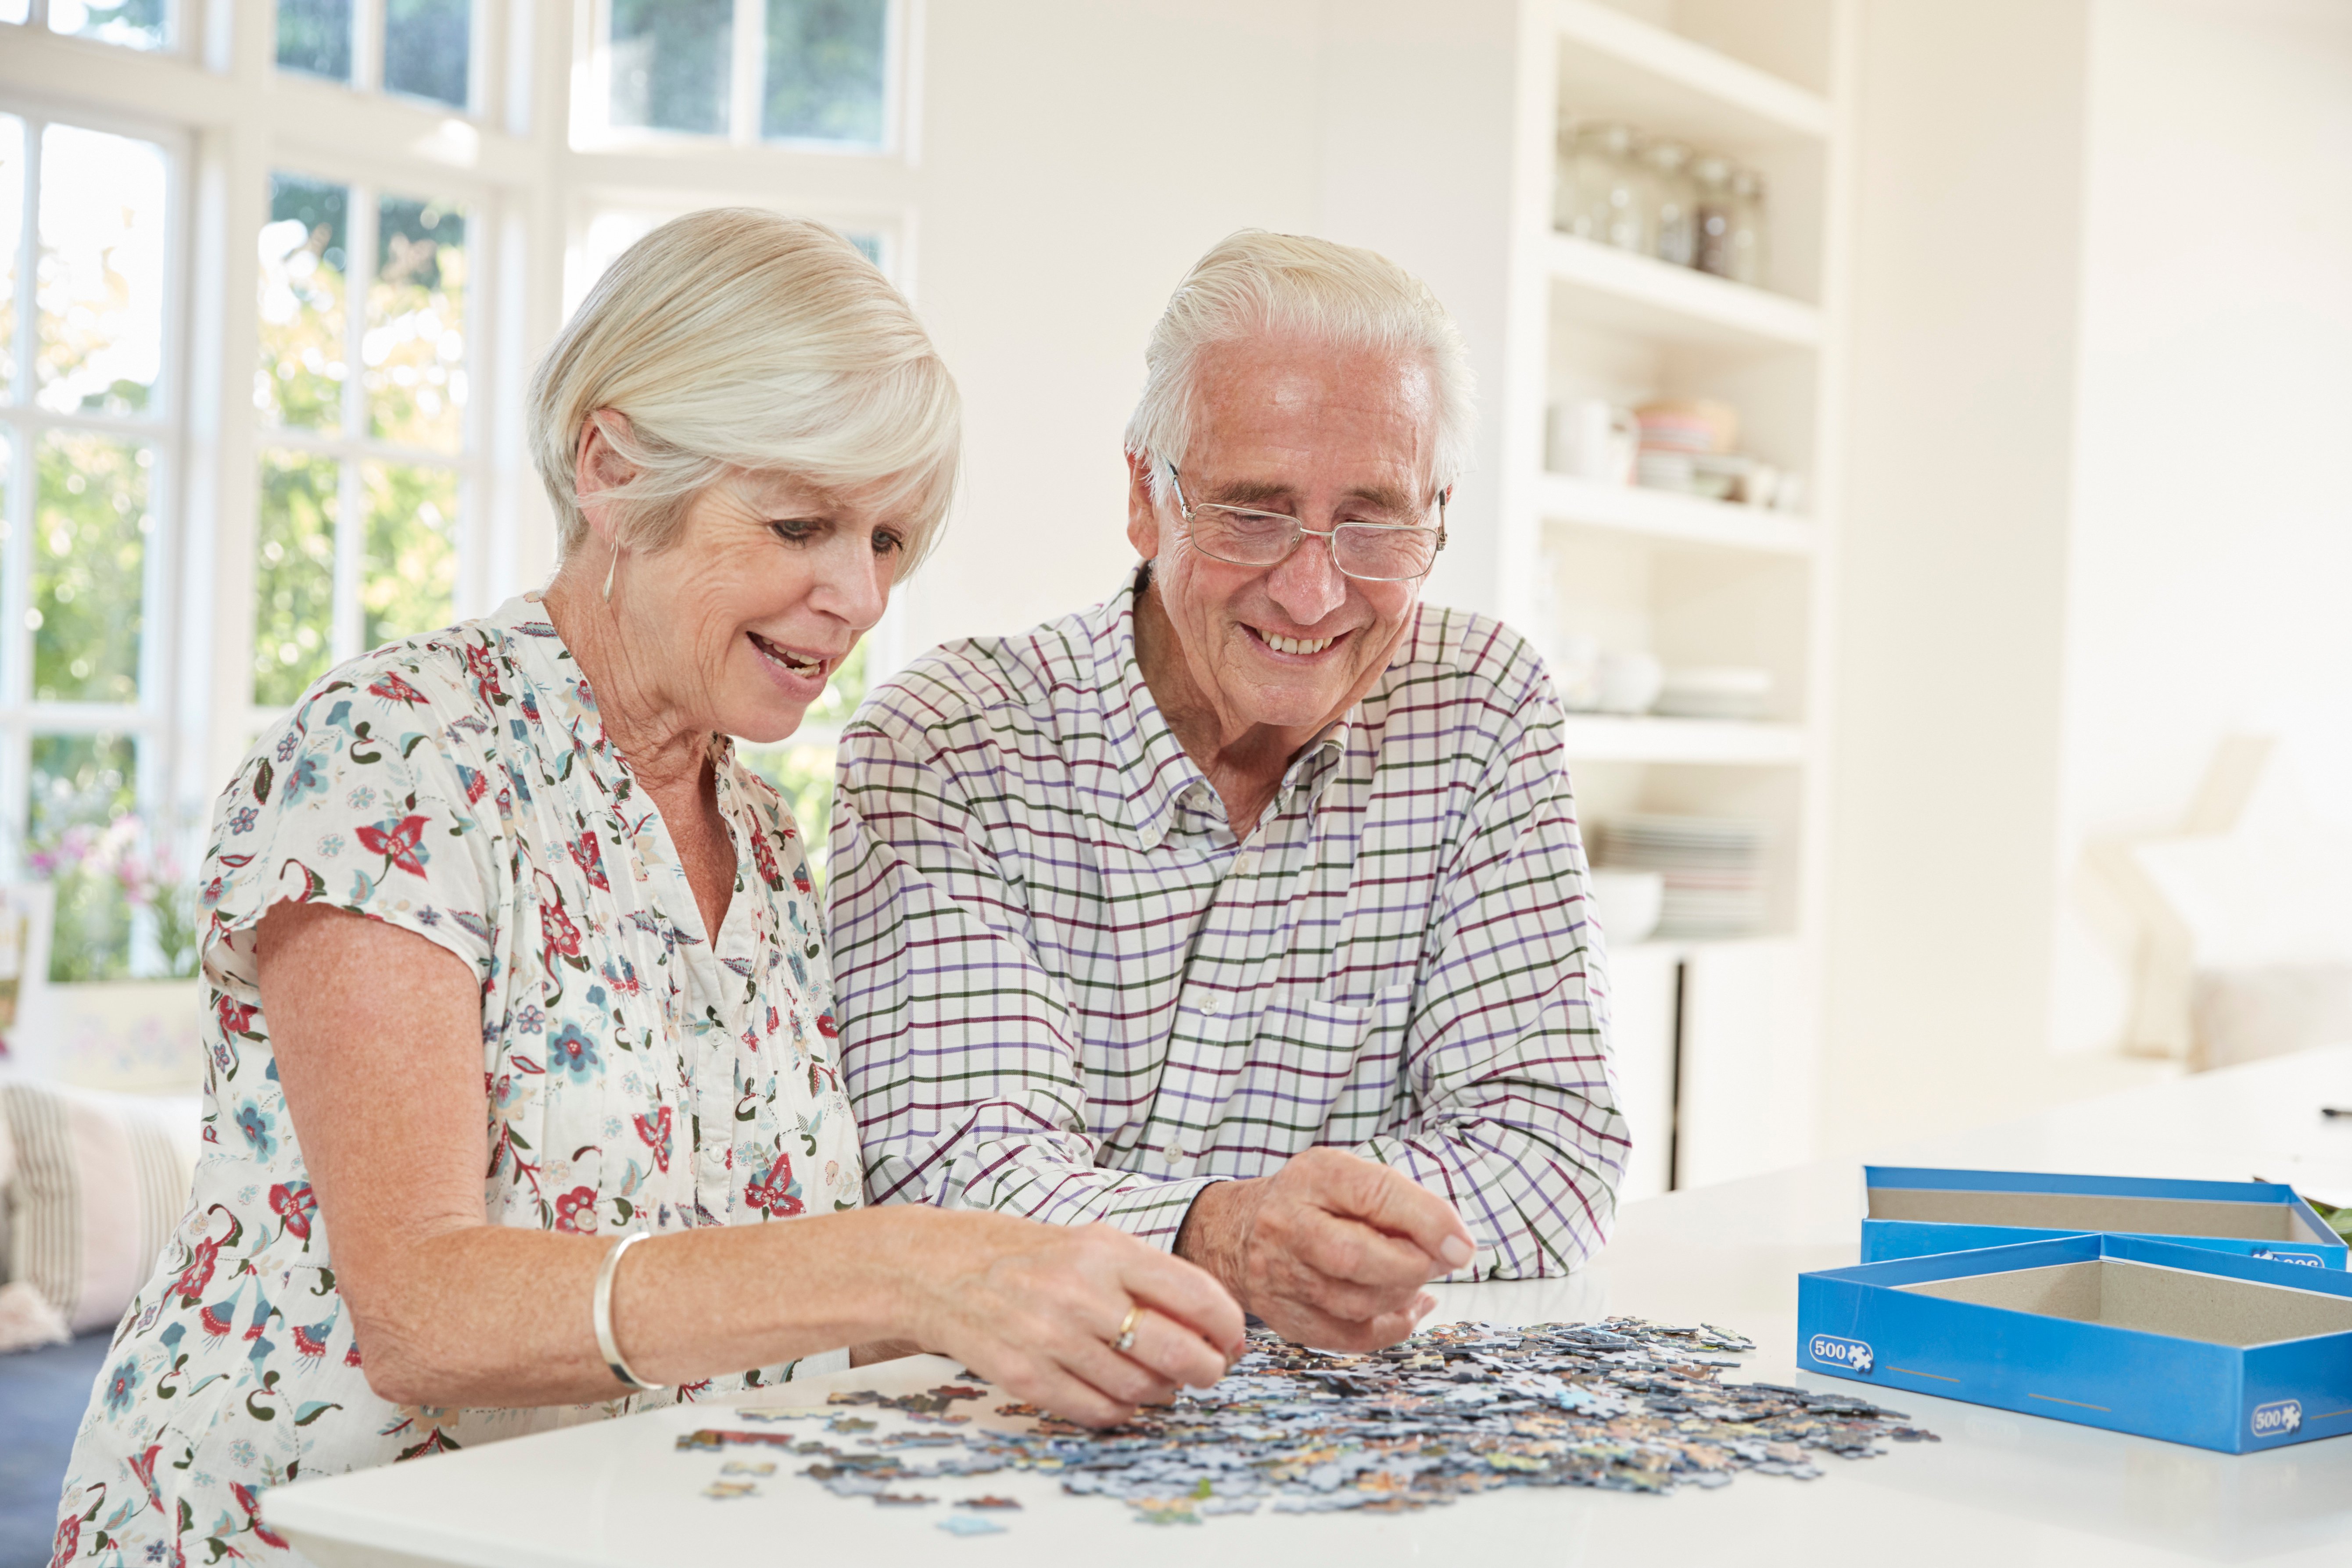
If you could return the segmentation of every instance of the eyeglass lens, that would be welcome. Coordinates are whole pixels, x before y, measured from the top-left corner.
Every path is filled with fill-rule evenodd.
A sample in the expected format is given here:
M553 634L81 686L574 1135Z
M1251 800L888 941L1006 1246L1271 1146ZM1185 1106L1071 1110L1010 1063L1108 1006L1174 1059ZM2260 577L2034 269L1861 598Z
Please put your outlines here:
M1432 568L1436 549L1435 529L1343 522L1328 538L1336 567L1348 575L1374 580L1400 580L1419 577ZM1207 553L1237 564L1271 565L1288 556L1302 531L1293 518L1276 514L1229 509L1213 505L1199 506L1192 526L1196 546Z

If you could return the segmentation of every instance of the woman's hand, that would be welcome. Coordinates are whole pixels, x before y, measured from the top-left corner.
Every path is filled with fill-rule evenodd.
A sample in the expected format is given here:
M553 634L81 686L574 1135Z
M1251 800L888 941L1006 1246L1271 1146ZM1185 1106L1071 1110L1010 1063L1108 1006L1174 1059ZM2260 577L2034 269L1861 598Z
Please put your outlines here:
M1164 1401L1183 1386L1207 1386L1220 1379L1244 1349L1244 1314L1212 1275L1105 1224L1068 1228L993 1213L916 1211L932 1217L912 1232L901 1278L906 1327L924 1344L953 1356L1018 1396L1071 1420L1098 1427L1124 1422L1142 1405ZM1123 1354L1113 1348L1131 1309L1137 1309L1131 1348Z

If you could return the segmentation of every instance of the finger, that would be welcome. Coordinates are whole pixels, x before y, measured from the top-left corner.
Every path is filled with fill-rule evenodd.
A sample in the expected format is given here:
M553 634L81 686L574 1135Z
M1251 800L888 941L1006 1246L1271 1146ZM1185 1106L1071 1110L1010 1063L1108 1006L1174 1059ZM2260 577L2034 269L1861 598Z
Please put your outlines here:
M1018 1378L1003 1378L1003 1385L1019 1398L1060 1417L1087 1426L1098 1427L1122 1425L1135 1416L1135 1405L1112 1398L1057 1364L1034 1362Z
M1055 1357L1064 1371L1096 1390L1100 1396L1129 1406L1164 1402L1174 1395L1178 1385L1130 1356L1115 1351L1109 1345L1081 1336L1056 1348Z
M1229 1364L1222 1352L1199 1337L1193 1331L1154 1311L1146 1311L1136 1322L1134 1343L1125 1354L1171 1386L1209 1387L1226 1373Z
M1232 1361L1239 1356L1245 1342L1245 1316L1223 1286L1213 1275L1192 1264L1136 1243L1121 1265L1119 1281L1132 1298L1190 1329Z
M1306 1301L1287 1301L1265 1308L1269 1323L1291 1342L1323 1351L1360 1354L1384 1348L1409 1335L1412 1320L1408 1312L1391 1312L1369 1320L1351 1320L1334 1316Z
M1391 1235L1404 1238L1450 1270L1466 1266L1475 1252L1467 1227L1450 1203L1393 1168L1358 1158L1349 1166L1332 1166L1330 1193L1339 1200L1328 1206Z
M1308 1208L1295 1218L1287 1242L1290 1253L1318 1273L1327 1277L1395 1293L1401 1302L1443 1269L1441 1264L1412 1240L1386 1233L1346 1213Z

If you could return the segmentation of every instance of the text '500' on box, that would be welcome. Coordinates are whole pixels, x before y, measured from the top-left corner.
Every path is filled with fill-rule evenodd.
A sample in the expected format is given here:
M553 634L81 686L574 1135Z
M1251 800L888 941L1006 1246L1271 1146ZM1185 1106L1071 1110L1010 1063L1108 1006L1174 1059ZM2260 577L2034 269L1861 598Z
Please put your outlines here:
M2261 1182L2217 1182L1874 1166L1864 1167L1866 1205L1861 1254L1864 1263L2096 1232L2131 1235L2279 1261L2345 1270L2347 1246L2289 1186Z
M2352 1432L2352 1275L2116 1235L2093 1235L1882 1262L1799 1276L1800 1368L2236 1454Z

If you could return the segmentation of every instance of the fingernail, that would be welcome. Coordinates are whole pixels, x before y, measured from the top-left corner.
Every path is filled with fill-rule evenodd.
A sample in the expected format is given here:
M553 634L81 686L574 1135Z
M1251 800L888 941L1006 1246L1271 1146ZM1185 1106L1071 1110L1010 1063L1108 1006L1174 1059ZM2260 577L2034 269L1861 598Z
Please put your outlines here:
M1448 1235L1440 1246L1440 1255L1449 1267L1458 1269L1466 1265L1475 1255L1475 1249L1468 1241L1460 1236Z
M1417 1322L1433 1311L1437 1304L1434 1298L1423 1292L1417 1300L1414 1319Z

